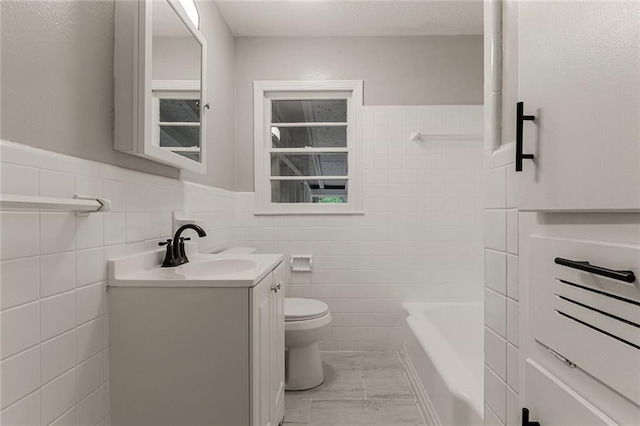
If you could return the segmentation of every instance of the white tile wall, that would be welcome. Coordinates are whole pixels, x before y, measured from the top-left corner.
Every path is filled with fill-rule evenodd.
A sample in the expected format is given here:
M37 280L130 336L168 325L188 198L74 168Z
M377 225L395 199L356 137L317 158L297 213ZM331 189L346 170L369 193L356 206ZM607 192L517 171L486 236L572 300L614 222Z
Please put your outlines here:
M203 225L209 236L199 242L202 248L215 249L232 245L234 241L234 194L228 192L70 157L2 141L0 145L0 187L3 193L60 197L72 197L74 193L91 196L104 196L112 201L112 212L81 217L72 213L37 211L0 211L2 230L0 234L0 319L2 323L0 362L1 377L0 425L109 425L108 317L105 288L106 259L156 247L156 242L172 233L171 212L189 208L205 219Z
M483 147L480 135L476 140L463 139L433 140L418 143L409 141L411 132L456 135L482 134L482 106L409 106L405 107L363 107L363 173L365 214L350 216L254 216L253 193L238 194L238 244L258 247L260 251L313 255L313 273L291 273L287 292L288 296L317 298L329 303L333 318L330 336L322 342L323 349L339 350L396 349L403 343L400 328L404 320L400 304L407 300L481 300L483 296Z
M486 180L485 201L486 214L485 225L485 284L486 288L485 309L485 342L491 345L485 347L485 365L489 375L489 381L485 383L485 403L489 408L485 412L487 423L502 425L517 425L519 420L519 403L518 398L519 386L518 367L519 345L518 234L517 188L513 160L514 156L513 143L488 153L485 157ZM495 353L499 350L499 356Z
M485 204L487 220L485 229L486 247L492 249L486 263L486 282L488 298L485 308L485 324L489 333L497 327L505 331L497 336L507 348L507 380L502 376L498 377L495 373L503 371L502 367L490 364L490 357L485 360L490 379L485 385L485 425L519 425L517 328L518 330L518 213L517 206L518 194L517 175L514 169L514 147L512 141L501 141L502 75L503 1L484 0L484 24L485 78L484 96L485 102ZM506 270L502 261L497 261L497 252L506 257ZM506 286L501 285L506 280Z
M350 216L254 216L254 194L232 192L141 173L4 142L0 142L0 168L3 192L28 194L104 196L112 201L112 212L81 217L69 213L37 211L1 211L0 264L2 271L0 314L4 320L2 332L0 424L108 425L109 419L108 308L105 293L105 267L107 259L156 247L157 241L172 234L172 211L184 211L206 229L207 237L197 240L201 250L214 250L233 245L256 246L260 251L315 255L313 273L290 273L287 295L318 298L330 304L334 319L331 335L324 344L324 349L395 349L401 347L402 302L406 300L481 300L483 296L483 207L483 148L480 140L450 138L419 143L409 141L410 132L475 135L482 132L482 106L437 107L366 107L364 113L363 169L365 215ZM20 332L15 331L16 318L20 318Z

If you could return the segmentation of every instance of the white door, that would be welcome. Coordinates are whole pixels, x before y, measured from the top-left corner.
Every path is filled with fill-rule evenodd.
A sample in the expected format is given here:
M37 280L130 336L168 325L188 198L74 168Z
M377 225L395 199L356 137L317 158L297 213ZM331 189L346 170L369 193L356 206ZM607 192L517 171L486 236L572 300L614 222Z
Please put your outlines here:
M251 374L252 402L252 426L272 426L272 388L271 384L273 349L273 338L272 288L273 280L270 273L257 285L252 290L252 294L251 349L251 360L252 370Z
M519 181L520 210L558 211L563 210L611 210L640 209L640 1L603 1L581 2L555 1L519 1L518 37L519 41L519 98L524 104L524 115L535 115L535 121L524 121L523 154L534 154L535 160L524 159Z
M282 263L273 271L273 286L274 290L271 296L272 304L271 309L273 334L272 357L273 364L270 369L272 373L271 384L271 393L273 412L272 422L275 426L282 421L284 416L284 399L285 369L284 318L284 267Z

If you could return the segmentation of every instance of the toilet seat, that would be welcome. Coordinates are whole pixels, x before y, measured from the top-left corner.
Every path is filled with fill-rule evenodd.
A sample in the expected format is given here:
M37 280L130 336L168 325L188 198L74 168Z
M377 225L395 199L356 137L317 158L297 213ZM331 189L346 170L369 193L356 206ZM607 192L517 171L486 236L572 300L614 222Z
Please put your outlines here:
M324 316L329 312L329 306L325 303L314 299L294 298L285 298L284 305L285 322L290 322L310 320L320 318Z

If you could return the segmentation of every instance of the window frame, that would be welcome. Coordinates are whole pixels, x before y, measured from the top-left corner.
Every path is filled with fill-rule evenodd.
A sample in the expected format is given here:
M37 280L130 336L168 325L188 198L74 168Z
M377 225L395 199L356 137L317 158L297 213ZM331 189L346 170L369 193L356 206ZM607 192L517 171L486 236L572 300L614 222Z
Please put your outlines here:
M255 215L344 214L363 214L361 147L361 125L363 80L332 80L330 81L254 81L254 168L256 201ZM347 203L272 203L271 198L271 182L275 180L304 180L300 178L288 176L271 177L271 153L299 154L305 152L347 153L347 176L331 177L345 179L348 183L347 189L348 199ZM272 119L271 100L306 100L309 99L347 99L347 142L345 148L273 148L271 136ZM304 176L308 180L330 177ZM307 127L310 123L299 123L303 127ZM274 123L277 128L277 124L287 124L291 127L291 123Z
M178 154L180 152L198 152L200 155L200 162L182 156L184 161L188 161L197 164L203 164L203 125L202 107L200 113L200 120L191 124L176 122L176 125L188 125L199 128L199 146L197 150L189 149L171 149L160 146L160 126L169 124L160 122L159 118L160 112L160 100L165 99L190 100L197 100L201 103L199 87L200 87L200 82L196 80L154 80L152 88L152 135L151 144L158 149L164 150L173 154Z

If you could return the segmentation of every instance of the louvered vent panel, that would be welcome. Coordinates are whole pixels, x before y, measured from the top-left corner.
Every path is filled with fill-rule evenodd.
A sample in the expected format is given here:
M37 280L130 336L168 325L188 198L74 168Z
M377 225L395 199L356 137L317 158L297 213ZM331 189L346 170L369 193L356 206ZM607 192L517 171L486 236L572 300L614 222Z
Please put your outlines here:
M640 276L640 246L531 236L529 320L531 333L535 339L572 362L585 371L640 405L640 285L637 279L629 283L634 274ZM594 272L579 270L585 266L589 269L594 266L617 272L613 273L618 278L612 278L600 275L603 271L595 267ZM555 263L557 258L571 261L569 266Z

